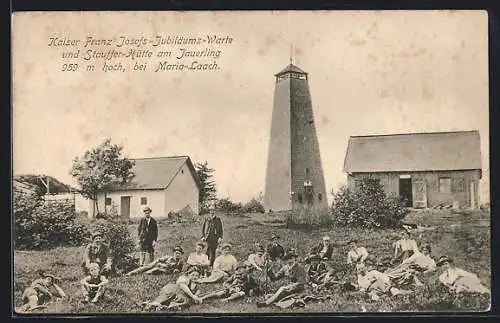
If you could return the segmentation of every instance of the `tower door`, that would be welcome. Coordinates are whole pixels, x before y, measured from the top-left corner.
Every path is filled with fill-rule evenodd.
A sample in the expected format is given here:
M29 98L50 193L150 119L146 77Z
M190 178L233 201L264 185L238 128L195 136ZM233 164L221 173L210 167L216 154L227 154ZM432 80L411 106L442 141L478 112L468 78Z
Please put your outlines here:
M314 193L312 187L305 187L305 191L306 201L308 205L310 205L314 204Z

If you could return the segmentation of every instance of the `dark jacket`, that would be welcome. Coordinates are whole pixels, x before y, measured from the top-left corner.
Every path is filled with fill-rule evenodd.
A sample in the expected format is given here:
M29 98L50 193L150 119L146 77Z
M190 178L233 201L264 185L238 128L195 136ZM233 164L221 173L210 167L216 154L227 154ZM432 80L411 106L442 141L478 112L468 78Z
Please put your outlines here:
M84 263L88 263L86 262L93 263L98 263L101 269L103 265L107 263L111 263L111 254L108 246L102 243L98 249L93 243L89 243L91 244L88 244L85 250L84 259Z
M269 256L271 260L282 259L285 254L284 248L279 244L278 244L275 246L271 244L267 247L267 253Z
M202 237L206 239L207 243L216 243L219 238L223 238L223 229L222 222L220 218L216 216L213 219L210 215L208 218L206 218L203 224L202 231Z
M311 253L316 254L320 255L323 259L324 258L331 259L333 252L333 246L332 244L328 245L326 252L324 255L321 255L320 254L320 253L323 249L323 247L324 247L322 242L318 243L315 247L312 248Z
M152 243L152 242L157 240L158 234L158 229L157 222L154 218L150 217L149 225L146 225L146 220L148 220L144 217L140 220L138 228L138 236L141 243L148 244Z

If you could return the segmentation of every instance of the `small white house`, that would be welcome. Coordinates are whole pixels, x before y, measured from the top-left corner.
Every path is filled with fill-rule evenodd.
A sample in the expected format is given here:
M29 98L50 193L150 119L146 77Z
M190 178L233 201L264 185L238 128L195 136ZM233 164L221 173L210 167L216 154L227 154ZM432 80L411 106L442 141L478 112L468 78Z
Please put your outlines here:
M152 210L152 217L165 217L170 212L178 212L186 208L191 209L194 214L199 214L199 205L198 205L200 182L193 164L188 156L174 156L172 157L165 157L134 159L135 163L134 169L135 175L130 182L110 188L104 193L99 194L98 199L99 210L106 208L106 212L112 212L113 208L121 217L130 218L142 217L142 207L149 206ZM92 212L88 212L91 217Z

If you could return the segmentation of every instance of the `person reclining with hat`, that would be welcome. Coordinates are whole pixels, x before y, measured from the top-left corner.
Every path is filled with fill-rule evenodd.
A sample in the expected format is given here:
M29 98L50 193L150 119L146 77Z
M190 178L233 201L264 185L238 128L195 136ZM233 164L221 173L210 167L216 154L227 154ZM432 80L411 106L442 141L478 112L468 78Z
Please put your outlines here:
M224 297L220 300L223 302L227 302L233 300L239 299L245 296L254 296L254 294L258 288L258 284L249 273L248 270L252 266L247 262L241 263L236 266L235 273L225 280L223 284L223 288L207 294L200 298L204 300L211 298L217 298Z
M188 269L192 267L196 267L199 272L200 272L201 276L205 276L208 274L208 270L210 265L210 262L207 254L203 252L205 245L203 242L198 242L196 245L195 251L191 253L190 254L186 262L187 266L187 270Z
M23 305L17 309L17 312L24 312L33 310L39 308L45 307L45 303L52 299L54 297L63 298L67 297L65 293L59 285L60 279L53 275L49 274L42 270L38 270L38 274L40 278L35 279L30 286L25 289L22 296Z
M232 246L226 242L222 247L222 254L215 259L212 270L210 276L200 279L196 282L201 283L216 283L221 281L226 278L230 277L236 267L237 263L238 263L235 257L231 253Z
M164 308L168 309L188 306L193 303L201 304L203 301L199 296L199 291L197 287L196 280L199 278L200 274L194 266L187 270L187 273L179 276L175 283L168 283L161 289L156 299L150 302L145 302L140 305L144 305L146 310L154 308L159 309Z
M98 263L91 263L89 266L89 275L83 278L81 282L82 288L82 292L84 296L84 302L88 302L91 298L91 303L96 303L103 296L105 291L105 287L110 281L104 276L100 274L100 269Z
M357 275L357 282L356 286L359 290L359 291L368 293L372 300L379 300L381 295L389 294L393 296L397 295L401 295L410 293L412 291L401 290L395 287L390 277L385 274L367 267L367 265L363 263L359 263L356 265Z
M392 279L400 286L404 285L413 284L417 286L421 286L424 285L420 281L416 275L420 273L425 274L436 270L436 263L432 257L430 256L431 252L431 246L427 244L422 248L422 252L418 251L408 258L407 258L399 265L393 268L388 269L384 273L388 275Z
M113 260L111 254L110 249L107 245L103 243L103 234L99 232L95 232L92 236L92 242L88 244L85 250L84 255L84 260L82 266L85 275L89 275L89 265L92 263L97 263L100 268L101 274L105 276L109 276L113 271Z
M307 283L307 273L305 269L298 259L298 255L294 248L287 252L284 258L285 263L276 274L269 267L268 274L271 281L276 281L286 277L290 280L290 283L280 286L276 292L265 299L265 301L257 302L257 307L264 307L276 303L285 297L295 293L300 293L304 291Z
M332 258L333 252L333 244L332 244L329 236L325 236L321 239L323 240L317 244L317 245L313 247L310 254L319 256L321 259L325 260L329 260Z
M324 261L322 257L314 253L305 259L306 264L308 264L306 267L306 271L309 276L309 282L315 285L320 285L324 283L324 279L329 271L328 267Z
M484 294L490 294L491 292L488 288L483 285L481 281L476 274L468 272L460 268L456 267L453 260L447 256L441 256L435 265L443 269L442 273L439 277L439 281L451 291L458 293L463 292L472 292Z
M173 256L168 255L158 258L152 262L146 264L141 267L135 269L126 274L126 276L130 276L136 274L142 273L151 274L158 274L162 273L171 274L176 274L182 271L184 265L183 256L184 252L181 246L176 246L173 250Z

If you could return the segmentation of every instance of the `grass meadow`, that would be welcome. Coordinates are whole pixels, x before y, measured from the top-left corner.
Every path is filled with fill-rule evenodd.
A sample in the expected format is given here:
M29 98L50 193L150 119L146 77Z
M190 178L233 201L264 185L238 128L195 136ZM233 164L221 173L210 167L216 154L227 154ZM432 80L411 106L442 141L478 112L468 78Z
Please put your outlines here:
M66 300L49 302L48 307L39 311L43 313L141 313L140 302L154 299L163 285L176 279L168 275L149 276L145 275L112 278L105 299L99 304L82 304L79 282L82 278L80 265L82 260L84 247L72 247L37 251L14 251L14 306L20 306L22 292L36 277L37 269L44 269L62 278L61 286L69 296ZM213 300L181 311L186 314L203 313L251 313L326 312L362 312L465 311L488 311L490 302L489 297L480 295L452 295L442 288L437 280L439 270L425 281L426 285L410 295L383 298L376 302L356 292L333 292L330 300L318 303L309 303L306 307L283 310L277 307L259 308L255 305L256 298L250 298L228 303L223 303ZM279 215L257 214L240 215L221 215L224 228L224 241L233 244L233 253L238 260L245 260L257 242L266 244L273 232L279 235L285 248L294 247L303 256L327 233L337 246L332 264L345 263L347 252L346 242L353 237L358 238L358 244L366 247L370 253L378 257L393 255L392 243L399 237L396 230L371 230L334 228L292 230L285 227L283 218ZM424 211L413 211L406 217L405 221L419 224L422 229L415 232L414 237L420 246L427 243L432 245L434 259L445 254L453 258L457 266L478 275L486 286L491 286L490 229L490 214L479 211L468 214L454 214L449 210L428 210ZM188 221L183 223L160 221L159 238L156 249L156 256L170 254L174 245L181 245L187 254L193 250L200 236L202 221L201 217L196 221ZM129 224L130 232L135 235L137 223ZM201 288L216 288L220 285L206 285Z

